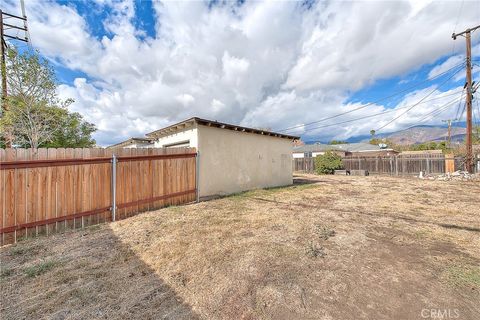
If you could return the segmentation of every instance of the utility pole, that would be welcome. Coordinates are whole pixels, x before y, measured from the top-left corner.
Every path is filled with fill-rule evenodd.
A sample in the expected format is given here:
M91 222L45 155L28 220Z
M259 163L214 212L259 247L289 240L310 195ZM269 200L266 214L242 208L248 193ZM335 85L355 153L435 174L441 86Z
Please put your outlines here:
M0 8L0 33L1 39L0 37L1 45L1 71L2 87L2 91L1 108L0 112L3 116L3 111L7 111L6 104L7 91L6 74L6 62L5 57L6 47L6 43L4 39L4 27L3 16L3 12Z
M472 88L472 76L471 71L472 67L471 60L471 33L480 28L480 25L472 28L469 28L462 32L458 33L453 33L452 37L454 41L459 36L464 36L466 39L466 80L467 84L466 91L466 120L467 124L466 141L466 170L471 173L473 173L473 159L472 136L472 95L473 97Z
M446 122L448 126L448 141L447 146L450 150L451 146L451 127L452 121L456 121L458 119L448 119L446 120L442 120L442 122Z
M8 96L7 85L6 55L7 50L7 46L6 39L10 39L22 41L28 43L29 41L28 36L27 22L27 18L24 12L24 6L23 1L21 1L22 9L23 16L18 16L13 14L7 13L0 9L0 25L1 69L2 91L2 95L0 111L0 116L3 116L4 112L8 111L7 94ZM24 32L24 36L20 37L17 35L11 35L4 32L12 29L19 30ZM12 142L12 136L7 131L6 138L6 147L10 149ZM23 22L23 27L14 23L19 21ZM9 19L13 21L10 23Z

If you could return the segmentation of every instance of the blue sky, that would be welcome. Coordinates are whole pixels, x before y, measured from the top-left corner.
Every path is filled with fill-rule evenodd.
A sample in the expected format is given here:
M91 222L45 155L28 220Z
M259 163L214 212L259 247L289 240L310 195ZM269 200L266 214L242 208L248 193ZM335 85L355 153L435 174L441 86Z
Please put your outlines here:
M290 132L308 140L346 139L367 134L370 130L384 126L383 132L400 130L416 124L440 125L443 118L455 117L456 105L444 110L435 117L428 116L456 97L454 92L460 92L465 80L463 70L446 82L453 72L433 80L428 79L462 62L465 44L464 38L452 41L450 33L480 24L480 3L466 0L464 4L445 1L329 2L307 1L300 2L218 1L172 2L128 0L66 1L31 1L26 3L33 46L54 65L60 85L58 90L61 97L76 99L71 108L99 127L95 137L100 145L106 145L148 132L192 116L198 116L245 125L279 130L294 127ZM480 31L473 35L473 51L476 59L480 58ZM3 8L12 13L19 13L18 1L7 0ZM372 118L333 125L393 109L393 111ZM346 115L312 125L306 124L345 112ZM412 105L427 95L429 100L402 114ZM400 91L405 92L383 100L379 100ZM311 130L320 124L328 127ZM399 115L398 120L388 123Z

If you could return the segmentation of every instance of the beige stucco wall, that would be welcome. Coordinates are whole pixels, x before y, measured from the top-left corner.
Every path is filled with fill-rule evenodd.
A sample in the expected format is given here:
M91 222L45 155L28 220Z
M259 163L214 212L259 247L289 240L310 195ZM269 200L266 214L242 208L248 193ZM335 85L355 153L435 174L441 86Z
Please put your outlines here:
M148 143L144 143L136 142L137 143L133 143L122 148L149 148L153 147L153 145Z
M190 141L189 147L194 147L198 149L198 138L196 124L195 126L189 127L175 133L170 134L164 137L160 137L154 144L155 148L159 148L183 141Z
M252 189L289 185L293 183L292 168L292 144L290 140L251 133L235 131L198 125L198 148L200 155L199 185L200 197L229 194Z

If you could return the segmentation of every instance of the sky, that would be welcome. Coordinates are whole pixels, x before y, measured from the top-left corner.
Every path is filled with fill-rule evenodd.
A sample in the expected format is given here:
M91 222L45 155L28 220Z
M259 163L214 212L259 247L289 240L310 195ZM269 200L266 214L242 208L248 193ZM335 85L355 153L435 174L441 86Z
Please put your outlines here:
M416 125L438 125L445 119L454 119L459 109L461 94L465 81L465 71L459 66L465 59L465 39L461 37L454 41L451 34L480 24L480 1L241 1L168 1L110 0L44 1L25 0L32 47L50 62L57 72L59 97L75 99L70 109L81 114L99 128L94 137L99 145L105 146L144 134L194 116L297 135L308 141L344 140L352 137L366 135L373 129L380 133L392 132ZM480 29L472 35L474 62L480 63ZM18 0L2 0L2 9L15 14L21 14ZM473 71L476 78L480 68L475 64ZM480 122L480 109L476 113Z

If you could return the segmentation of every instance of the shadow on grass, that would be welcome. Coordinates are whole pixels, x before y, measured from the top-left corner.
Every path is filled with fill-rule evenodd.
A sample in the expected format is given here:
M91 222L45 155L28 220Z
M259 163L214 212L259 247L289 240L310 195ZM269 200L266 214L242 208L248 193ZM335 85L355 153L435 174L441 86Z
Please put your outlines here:
M480 232L480 228L465 226L450 224L439 223L426 220L418 219L410 217L397 215L394 216L389 214L388 217L395 220L395 219L402 220L414 223L420 223L439 226L444 228L451 229L455 229L468 231L473 232ZM294 206L295 207L313 209L322 209L322 207L315 205L304 203L285 202L279 201L275 199L267 199L259 197L255 197L251 196L250 199L264 202L268 202L282 205L290 207ZM344 213L353 213L362 215L366 215L376 217L380 215L364 211L354 210L347 210L339 208L329 208L334 211L338 211Z
M314 184L320 182L319 180L312 179L310 179L303 176L295 175L293 177L293 185L297 185Z
M10 270L0 278L1 296L0 312L3 319L38 319L42 318L57 319L90 319L97 318L120 319L197 319L198 317L187 303L161 278L130 249L119 240L107 224L98 230L79 231L35 239L0 249L0 259L2 263L2 269ZM29 271L47 260L53 266L33 275Z

